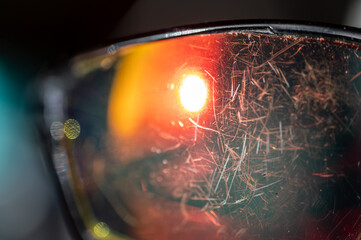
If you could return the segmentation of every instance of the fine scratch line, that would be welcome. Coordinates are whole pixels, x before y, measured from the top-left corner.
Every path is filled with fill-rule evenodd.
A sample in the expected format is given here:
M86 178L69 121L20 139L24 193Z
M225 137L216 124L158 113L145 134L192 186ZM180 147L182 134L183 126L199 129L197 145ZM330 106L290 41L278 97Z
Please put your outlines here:
M282 154L283 152L283 138L282 127L282 123L280 120L279 124L280 138L281 152Z
M242 199L240 199L234 202L233 204L237 204L246 200L248 199L244 198Z
M209 192L208 197L211 195L212 191L212 187L214 180L217 170L217 167L216 167L213 173L209 188Z
M192 123L197 127L205 130L212 131L218 133L218 131L213 129L201 126L195 122L195 121L190 118L188 118L191 123Z
M238 90L240 86L240 85L239 83L234 93L232 98L232 102L233 102L236 96Z
M266 159L261 162L272 162L280 159L280 157L273 157L275 158Z
M259 193L253 196L256 197L260 196L264 194L264 192L260 192L262 193Z
M223 176L225 170L227 166L230 156L230 153L228 156L225 164L222 171L216 186L214 190L214 192L216 192L219 186L221 180Z
M246 134L243 144L242 151L240 159L240 161L237 166L235 171L234 172L233 177L231 181L230 185L227 192L226 198L225 200L221 202L221 206L222 205L226 204L229 197L229 194L232 188L233 183L236 175L238 171L241 166L241 165L246 153L246 146L247 136Z
M278 180L270 184L257 188L252 191L255 191L269 187L282 181L282 179Z
M256 150L256 154L258 154L260 145L260 137L258 137L257 147Z
M270 138L269 140L269 134L267 134L267 140L266 153L268 154L270 149L270 145L269 147L270 144L269 142Z
M230 204L237 204L247 200L247 198L243 198L241 199L240 199L236 201L233 203ZM265 193L262 192L260 193L259 193L253 196L256 197L261 196Z

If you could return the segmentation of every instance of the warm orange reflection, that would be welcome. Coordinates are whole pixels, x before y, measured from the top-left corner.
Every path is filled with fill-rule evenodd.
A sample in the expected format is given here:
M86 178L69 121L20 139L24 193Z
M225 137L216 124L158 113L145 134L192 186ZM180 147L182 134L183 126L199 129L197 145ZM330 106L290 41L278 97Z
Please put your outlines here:
M220 53L219 35L204 35L172 39L131 46L120 52L120 61L117 67L109 101L108 122L111 132L121 139L132 137L146 141L141 135L148 136L147 131L151 128L156 128L165 131L179 133L183 131L194 132L194 126L178 127L178 122L188 122L189 115L207 109L207 86L211 86L209 76L217 76L216 66Z

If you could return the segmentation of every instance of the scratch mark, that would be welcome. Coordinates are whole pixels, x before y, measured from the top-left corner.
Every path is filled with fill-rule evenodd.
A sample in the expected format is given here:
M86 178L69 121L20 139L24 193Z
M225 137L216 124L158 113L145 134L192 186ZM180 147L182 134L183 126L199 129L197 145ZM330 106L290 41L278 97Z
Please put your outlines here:
M255 191L269 187L282 181L282 179L278 180L270 184L257 188L252 191Z
M211 195L212 191L212 187L216 173L218 168L216 167L212 175L212 176L209 188L209 192L208 197Z
M216 186L214 190L214 192L216 192L219 186L221 180L223 176L225 170L227 166L230 156L230 153L228 156L225 164L222 171Z
M225 200L221 202L221 206L222 205L226 204L229 197L229 194L231 190L235 177L238 171L241 166L241 165L246 153L246 146L247 136L246 134L243 144L242 151L240 159L240 161L237 166L235 171L234 172L233 177L231 181L230 185L227 192L226 198Z
M280 137L281 153L283 153L283 146L284 148L283 144L283 140L282 125L282 121L279 121L279 125Z

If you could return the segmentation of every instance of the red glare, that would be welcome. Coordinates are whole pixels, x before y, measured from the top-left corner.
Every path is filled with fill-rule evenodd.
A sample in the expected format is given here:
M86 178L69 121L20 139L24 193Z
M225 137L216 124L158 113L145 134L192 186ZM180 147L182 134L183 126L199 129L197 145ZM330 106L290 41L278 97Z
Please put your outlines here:
M220 41L221 35L213 34L211 35L198 35L141 44L128 47L120 52L122 59L117 68L109 102L108 117L108 122L111 132L116 136L122 138L134 137L144 139L141 135L146 132L151 128L156 128L171 134L179 134L185 131L194 132L194 126L188 121L189 117L195 118L203 113L211 108L209 94L213 79L209 76L217 76L217 66L221 51ZM181 127L180 121L185 126Z

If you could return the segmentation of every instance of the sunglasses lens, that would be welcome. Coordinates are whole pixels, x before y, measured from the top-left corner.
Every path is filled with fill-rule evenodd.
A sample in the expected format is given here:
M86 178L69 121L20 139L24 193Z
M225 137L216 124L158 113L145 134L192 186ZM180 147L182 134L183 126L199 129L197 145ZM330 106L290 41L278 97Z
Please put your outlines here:
M70 187L66 195L75 205L88 237L108 239L268 239L359 239L361 235L361 162L360 154L361 64L360 46L327 37L282 36L263 33L245 32L229 32L187 36L125 46L106 53L74 59L67 74L72 80L64 95L64 118L53 122L51 131L54 141L54 162L60 179Z

